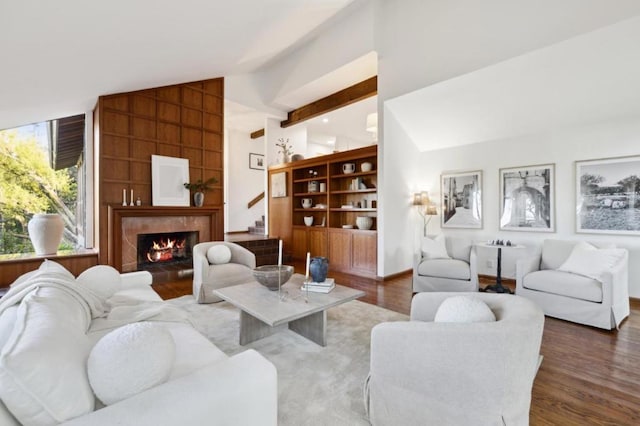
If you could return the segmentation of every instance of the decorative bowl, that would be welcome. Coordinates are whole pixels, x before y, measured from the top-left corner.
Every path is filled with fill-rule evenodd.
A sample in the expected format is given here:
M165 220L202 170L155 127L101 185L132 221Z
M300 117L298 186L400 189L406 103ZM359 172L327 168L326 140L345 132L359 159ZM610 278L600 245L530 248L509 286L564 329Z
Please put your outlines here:
M314 217L312 216L306 216L303 218L305 226L312 226L314 221Z
M263 265L253 269L253 275L256 281L273 291L278 290L279 284L282 285L286 283L290 279L293 274L294 270L293 266L287 265L277 266L279 265Z
M371 217L365 216L358 216L356 219L356 225L359 229L364 230L370 230L373 224L373 220Z

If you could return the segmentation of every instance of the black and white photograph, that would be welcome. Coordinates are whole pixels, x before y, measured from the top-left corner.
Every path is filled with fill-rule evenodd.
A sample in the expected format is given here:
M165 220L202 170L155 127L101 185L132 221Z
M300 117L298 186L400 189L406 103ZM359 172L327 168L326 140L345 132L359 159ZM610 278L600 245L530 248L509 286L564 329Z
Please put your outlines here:
M482 171L469 171L465 172L441 174L442 213L441 218L441 226L447 228L474 228L478 229L482 228Z
M640 156L580 161L576 161L576 220L577 232L640 235Z
M251 169L260 170L264 170L264 155L259 154L255 153L250 153L249 156L249 168Z
M537 232L555 232L555 164L527 166L500 169L500 230L526 231Z

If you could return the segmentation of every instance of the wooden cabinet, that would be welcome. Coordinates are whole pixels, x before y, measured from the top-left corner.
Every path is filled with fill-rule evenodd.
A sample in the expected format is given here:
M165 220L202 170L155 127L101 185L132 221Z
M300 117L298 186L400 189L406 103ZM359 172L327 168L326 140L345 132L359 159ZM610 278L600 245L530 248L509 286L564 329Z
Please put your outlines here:
M290 252L295 259L304 260L308 251L313 256L325 256L329 258L330 269L375 278L377 269L377 145L314 158L269 168L269 183L275 173L287 173L287 188L291 188L286 197L269 198L269 229L272 236L282 238L285 243L285 250ZM361 228L364 221L370 224L369 229L359 229L358 222Z

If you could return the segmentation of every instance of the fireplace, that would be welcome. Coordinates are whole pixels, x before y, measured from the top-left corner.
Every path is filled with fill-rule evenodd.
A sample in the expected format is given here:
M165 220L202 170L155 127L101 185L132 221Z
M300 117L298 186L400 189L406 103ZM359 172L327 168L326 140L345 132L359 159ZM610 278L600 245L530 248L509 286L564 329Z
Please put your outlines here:
M199 242L199 235L198 231L186 231L182 232L170 232L156 233L138 234L137 239L137 270L147 270L166 267L170 265L173 268L181 268L188 269L192 268L192 247Z

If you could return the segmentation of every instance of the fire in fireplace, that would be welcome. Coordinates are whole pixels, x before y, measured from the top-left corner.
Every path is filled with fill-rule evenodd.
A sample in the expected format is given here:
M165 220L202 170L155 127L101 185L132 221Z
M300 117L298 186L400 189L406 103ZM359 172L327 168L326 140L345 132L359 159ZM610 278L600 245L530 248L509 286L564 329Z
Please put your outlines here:
M160 233L148 234L139 234L137 240L137 248L138 270L143 270L147 269L153 265L163 265L179 263L188 264L191 268L192 256L192 248L198 241L198 231L192 231L190 232Z

